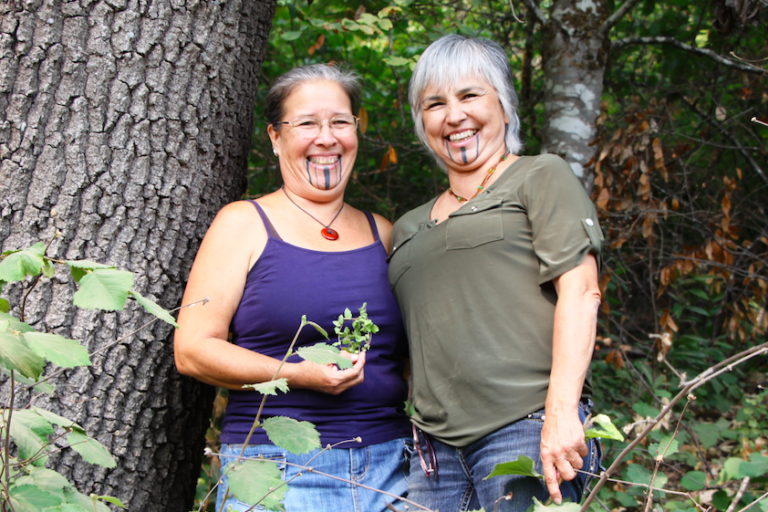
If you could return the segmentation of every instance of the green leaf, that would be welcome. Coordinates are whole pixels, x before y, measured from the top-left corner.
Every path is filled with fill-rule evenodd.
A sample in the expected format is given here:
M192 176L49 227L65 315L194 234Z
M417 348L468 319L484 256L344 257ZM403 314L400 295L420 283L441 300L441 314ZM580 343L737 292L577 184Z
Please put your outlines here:
M700 314L704 316L708 317L711 315L705 310L697 306L688 305L687 308L690 310Z
M585 433L586 439L597 438L602 438L620 441L624 441L624 437L620 431L614 426L610 418L604 414L598 414L591 419L592 423L599 425L602 429L590 428Z
M495 465L494 468L490 474L483 479L485 480L496 476L509 475L517 475L528 476L543 479L543 475L539 474L535 469L535 462L530 458L524 455L520 455L516 460Z
M320 447L320 439L319 434L312 423L308 422L301 422L291 418L279 416L275 416L264 421L263 427L272 443L297 455L309 452Z
M301 31L285 31L281 36L282 39L286 41L292 41L297 39L301 37L302 33Z
M251 388L264 395L277 395L277 390L283 391L285 393L289 392L289 389L286 377L274 380L255 384L249 384L243 385L243 388Z
M65 495L66 503L75 505L89 512L94 512L94 504L92 499L75 490L65 490ZM97 512L111 512L108 506L101 502L97 501L95 506ZM69 512L69 510L65 510L64 512Z
M43 370L45 363L44 359L34 352L23 342L21 338L15 335L10 330L0 331L0 361L4 366L10 370L16 370L24 376L32 379L37 380Z
M55 269L51 261L47 259L43 259L43 265L42 270L43 274L47 277L50 278L54 277L55 273Z
M360 30L362 28L359 24L352 20L346 18L342 20L342 27L347 30L354 31Z
M721 489L714 493L712 497L712 504L717 510L726 511L731 503L731 499L725 491Z
M133 284L133 273L114 269L95 269L81 278L79 282L79 290L74 294L73 301L74 305L86 309L97 309L113 311L122 310L127 299L128 293Z
M79 283L80 279L88 273L87 270L102 269L116 269L116 267L102 264L86 260L66 260L65 263L69 266L71 275L75 281Z
M83 459L92 464L96 464L108 468L112 468L116 467L116 462L111 455L103 445L94 439L78 431L74 431L69 433L67 440L71 448L81 455Z
M0 312L0 320L10 321L10 330L18 331L23 333L25 332L34 331L34 329L26 323L22 322L15 317L5 312Z
M56 506L61 504L62 500L56 496L32 485L14 485L9 489L10 499L15 512L39 512L43 509Z
M97 499L100 500L106 501L121 508L125 509L127 508L123 503L122 501L115 497L109 496L103 495L105 496L98 496Z
M758 453L754 453L750 455L750 462L739 458L728 458L723 465L723 469L720 476L722 482L733 479L742 479L745 477L756 478L768 473L768 458Z
M672 438L672 436L665 436L660 443L656 443L649 446L649 451L654 458L660 455L667 457L677 453L679 444L677 440Z
M39 453L47 443L49 435L54 433L52 425L33 410L26 409L24 410L14 410L11 420L10 429L10 433L19 450L19 457L22 459L27 459L32 457ZM42 462L41 459L36 462Z
M0 332L6 331L10 326L10 321L6 320L0 320Z
M5 298L0 298L0 312L7 313L10 311L10 305L8 301L9 300L3 299Z
M85 433L85 429L73 421L53 413L45 409L34 407L32 407L32 410L51 423L66 429L72 429L84 434Z
M45 245L41 242L38 243L27 249L11 252L0 262L0 280L8 282L22 281L28 275L36 275L40 274L44 264L43 257L45 250Z
M76 340L69 339L55 334L51 334L35 332L28 332L23 335L24 339L32 350L37 354L52 363L62 367L71 368L78 366L90 366L91 363L87 349L79 344Z
M382 30L387 31L392 30L393 26L392 22L388 19L384 18L386 19L381 19L377 22L379 26Z
M165 309L153 301L143 296L135 290L130 290L128 293L141 305L150 313L162 320L178 329L179 327L174 317Z
M331 346L324 343L319 343L312 346L299 348L297 351L298 355L304 359L319 364L335 364L342 369L352 368L353 364L350 360L342 356L339 350Z
M17 372L14 375L16 382L25 385L32 386L36 392L43 393L50 395L53 395L54 391L54 387L48 382L44 382L38 383L36 379L29 378L22 375ZM10 371L1 364L0 365L0 371L6 375L10 377Z
M554 503L547 505L541 503L537 498L533 497L533 505L528 510L531 512L549 512L553 511L566 512L578 512L581 507L579 504L568 501L564 501L560 506Z
M402 57L394 56L385 56L382 60L387 64L391 66L403 66L409 63L410 60Z
M234 466L228 474L229 488L238 499L252 505L258 502L268 510L279 510L279 503L284 497L287 487L281 480L281 473L276 464L268 461L248 460ZM270 493L273 488L277 490Z
M706 487L706 473L699 471L692 471L685 474L681 480L681 484L684 489L688 491L695 491L703 489Z
M72 484L68 480L58 473L52 470L42 467L33 467L29 475L21 477L16 481L16 485L34 485L43 490L51 493L57 496L64 501L64 490L72 488Z
M709 295L701 289L696 289L694 288L689 290L689 292L698 297L705 300L709 300Z
M52 508L48 508L43 512L93 512L93 507L91 507L90 511L76 504L65 503L63 504Z
M705 449L713 448L722 438L721 434L722 430L716 425L709 423L695 423L692 428L699 437L700 442Z
M330 339L329 338L327 333L326 330L314 322L310 321L304 321L303 325L309 325L315 328L319 333L323 335L326 340Z
M650 485L652 475L651 471L647 469L639 464L630 464L625 472L625 479L631 482L647 485ZM661 472L657 472L654 482L654 496L665 497L666 493L656 490L665 486L668 480L667 476ZM630 495L642 496L646 488L634 487L630 490Z

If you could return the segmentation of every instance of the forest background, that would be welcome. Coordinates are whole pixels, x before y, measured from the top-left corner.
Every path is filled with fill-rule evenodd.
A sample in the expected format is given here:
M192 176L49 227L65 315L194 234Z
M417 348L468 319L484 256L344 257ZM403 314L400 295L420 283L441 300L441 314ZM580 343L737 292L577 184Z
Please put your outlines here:
M641 428L675 396L681 382L739 351L765 342L768 317L765 313L768 285L768 182L766 176L768 128L751 119L768 122L768 94L765 64L768 53L768 3L717 0L697 2L626 2L636 4L612 29L604 70L603 89L589 144L593 152L581 177L598 210L606 242L606 265L600 284L604 297L593 369L597 411L610 415L617 425ZM533 2L485 1L304 2L281 0L278 4L260 80L246 196L256 198L281 186L277 159L272 154L262 110L263 100L272 80L291 67L318 62L346 63L365 80L359 154L345 199L356 207L377 212L392 220L448 188L447 179L414 138L406 87L417 58L430 42L449 32L490 38L504 46L517 77L524 154L538 154L544 146L571 161L568 143L557 148L547 132L551 109L546 103L544 60L558 59L536 14L551 13L557 2L535 2L542 12L534 12ZM737 511L765 493L767 480L722 470L727 460L768 452L768 380L764 355L699 388L685 415L666 419L624 464L624 480L649 483L659 443L667 443L679 419L675 450L668 452L655 485L695 494L702 505ZM600 499L609 510L643 507L643 490L619 483L602 488ZM665 495L664 510L697 510L685 497ZM609 462L627 443L609 442L606 456ZM764 67L752 70L728 66L725 59ZM625 5L607 0L602 6L607 16ZM586 20L570 19L576 30L587 31ZM204 474L200 482L200 499L211 480ZM216 421L208 442L216 448ZM755 505L766 512L768 499ZM216 419L225 401L219 399Z
M606 239L606 266L600 283L604 298L593 367L597 409L629 432L650 424L692 376L748 348L765 347L768 246L766 148L768 114L766 0L659 1L529 0L405 0L155 1L31 2L0 2L0 245L5 252L46 240L51 258L100 260L135 273L135 290L169 308L176 307L197 246L217 210L228 201L265 194L280 187L279 171L268 140L261 107L270 82L293 66L316 62L347 63L365 78L358 158L346 201L393 219L445 189L446 178L415 141L406 95L412 66L429 43L446 32L486 36L504 46L517 77L525 155L554 151L568 160L595 202ZM23 294L28 322L38 329L80 339L95 359L91 367L68 370L54 379L55 396L19 395L18 404L41 404L79 423L110 449L117 462L115 469L91 466L63 446L54 449L48 463L73 481L81 492L116 495L133 510L190 510L214 397L211 389L174 372L170 326L157 324L135 334L148 315L133 305L118 315L78 310L70 305L75 286L65 274L47 280L28 279L31 289L0 282L15 314ZM614 476L688 494L652 492L657 502L645 501L642 487L610 481L592 509L701 510L701 506L734 512L749 506L767 512L768 462L768 399L765 355L748 359L697 389L628 454ZM215 459L205 463L197 490L201 498L215 477ZM217 398L207 442L214 451L223 397ZM610 462L628 443L607 442L606 455ZM0 398L7 404L10 389L6 378Z

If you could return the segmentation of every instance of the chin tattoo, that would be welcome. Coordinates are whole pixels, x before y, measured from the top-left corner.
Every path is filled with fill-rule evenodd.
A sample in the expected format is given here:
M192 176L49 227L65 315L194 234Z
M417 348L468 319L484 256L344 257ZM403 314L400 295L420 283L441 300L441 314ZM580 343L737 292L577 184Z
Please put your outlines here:
M332 179L335 179L337 184L341 182L342 174L342 159L340 156L339 159L335 164L327 166L320 166L313 164L309 161L306 162L306 167L308 178L310 184L320 189L329 190L332 188Z

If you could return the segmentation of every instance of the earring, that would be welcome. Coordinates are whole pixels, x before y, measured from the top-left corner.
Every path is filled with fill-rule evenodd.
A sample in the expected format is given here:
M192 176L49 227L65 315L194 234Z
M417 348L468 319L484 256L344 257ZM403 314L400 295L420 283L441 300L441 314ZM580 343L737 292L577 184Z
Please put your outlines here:
M273 153L275 156L279 156L278 155L277 151L273 148Z

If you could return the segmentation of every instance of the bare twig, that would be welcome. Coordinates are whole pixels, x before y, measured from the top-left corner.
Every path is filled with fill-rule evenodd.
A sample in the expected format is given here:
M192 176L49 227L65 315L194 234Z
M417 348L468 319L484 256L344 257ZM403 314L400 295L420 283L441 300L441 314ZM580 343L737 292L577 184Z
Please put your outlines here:
M741 352L706 370L690 381L681 384L683 388L661 411L650 423L616 458L609 468L601 474L600 478L581 507L580 512L585 512L599 491L604 485L610 475L618 469L626 455L634 449L666 415L670 413L676 404L694 390L719 375L724 371L728 371L734 367L754 357L768 352L768 342L766 342Z
M89 356L94 356L116 345L125 341L137 333L161 319L155 317L136 329L119 338L112 342L89 354ZM27 385L25 389L29 389L37 385L45 382L69 369L67 368L60 368L44 378L32 384ZM171 312L175 312L184 308L192 307L198 304L206 304L210 300L207 296L206 298L187 304L168 311Z
M768 491L761 496L739 511L740 512L745 512L764 499L768 498Z
M725 512L734 512L738 503L739 503L744 494L749 483L751 479L748 475L742 481L740 486L731 503Z
M735 61L729 59L711 50L704 48L699 48L683 42L674 37L668 36L656 36L652 37L633 37L616 40L611 43L611 51L619 51L627 46L634 45L642 45L665 44L674 46L684 51L709 58L725 66L740 70L744 72L764 75L768 75L768 70L748 63Z
M755 122L764 126L768 127L768 124L760 120L755 117L752 117L751 120L753 122Z
M550 20L546 16L540 8L538 4L533 0L523 0L523 2L531 11L534 15L537 21L542 25L548 24Z
M509 2L513 18L519 23L523 24L524 22L525 24L525 20L521 20L521 19L517 17L514 6L513 1L514 0L509 0Z
M598 30L598 32L601 38L606 37L611 28L617 24L624 16L640 2L640 0L627 0L624 4L619 7L601 26Z

